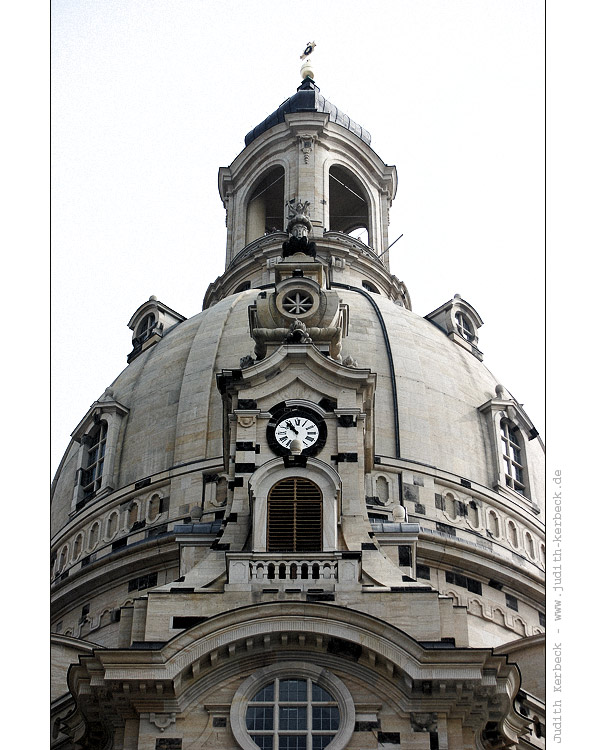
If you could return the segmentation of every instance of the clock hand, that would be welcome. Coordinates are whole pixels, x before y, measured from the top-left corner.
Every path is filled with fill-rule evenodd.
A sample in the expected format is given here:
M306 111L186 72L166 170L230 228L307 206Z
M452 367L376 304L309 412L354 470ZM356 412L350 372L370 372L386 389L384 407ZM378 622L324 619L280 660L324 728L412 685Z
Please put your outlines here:
M289 421L287 421L286 424L286 428L288 428L292 430L296 435L299 435L299 433L293 424Z

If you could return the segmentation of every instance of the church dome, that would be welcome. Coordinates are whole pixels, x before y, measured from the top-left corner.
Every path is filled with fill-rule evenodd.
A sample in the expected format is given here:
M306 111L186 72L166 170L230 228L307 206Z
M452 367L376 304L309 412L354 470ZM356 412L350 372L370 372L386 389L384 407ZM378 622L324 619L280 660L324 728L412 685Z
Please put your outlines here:
M491 456L489 424L478 407L495 398L499 382L474 355L451 340L437 325L376 293L345 285L336 288L350 312L349 334L343 340L342 357L350 356L358 363L367 362L374 350L377 377L374 451L382 463L403 457L412 463L450 473L459 484L462 478L487 489L494 485L495 467ZM121 491L149 477L159 476L195 462L222 458L223 427L221 398L215 376L224 370L240 369L240 359L253 353L247 309L261 290L250 289L230 296L169 330L160 342L137 357L110 385L111 399L126 406L127 414L120 436L111 489ZM74 440L63 460L55 482L52 517L56 533L71 520L72 478L76 472L79 446ZM540 481L540 445L527 443L534 460L528 462L533 486Z
M368 144L372 141L369 133L340 110L327 99L321 95L320 90L313 80L307 77L298 88L296 93L287 99L271 114L244 137L246 146L267 130L285 121L285 115L289 113L304 112L311 112L328 113L331 121L335 122L351 131Z
M117 724L119 712L142 717L135 725L147 747L181 715L176 732L193 738L210 710L228 734L228 746L267 747L272 735L250 735L250 706L266 699L273 706L288 672L305 688L304 710L330 711L337 720L326 734L308 739L343 750L359 722L376 724L387 690L396 693L382 711L395 711L393 737L426 730L437 739L436 706L455 722L475 705L474 732L486 739L505 733L508 744L528 729L515 708L520 679L507 654L529 664L543 646L545 574L543 448L539 435L522 407L481 361L479 312L457 294L423 318L412 311L408 289L388 268L388 214L397 186L397 172L370 149L368 135L324 100L308 77L295 95L248 135L244 151L218 175L228 228L225 272L208 287L202 311L188 320L152 295L128 321L133 334L127 366L95 401L75 429L52 486L52 622L59 679L77 702L60 704L72 737L86 721L94 732ZM421 713L407 714L414 698Z

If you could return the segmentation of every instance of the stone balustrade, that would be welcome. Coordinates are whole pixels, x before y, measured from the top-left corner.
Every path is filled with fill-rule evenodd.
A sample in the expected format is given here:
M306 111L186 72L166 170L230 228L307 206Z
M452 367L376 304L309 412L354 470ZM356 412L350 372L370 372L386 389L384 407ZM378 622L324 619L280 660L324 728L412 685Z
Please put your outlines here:
M357 583L360 576L360 554L333 552L322 552L310 554L290 553L254 553L240 552L226 554L228 578L227 588L239 590L272 586L287 588L304 589L315 588L329 590L335 589L337 584Z

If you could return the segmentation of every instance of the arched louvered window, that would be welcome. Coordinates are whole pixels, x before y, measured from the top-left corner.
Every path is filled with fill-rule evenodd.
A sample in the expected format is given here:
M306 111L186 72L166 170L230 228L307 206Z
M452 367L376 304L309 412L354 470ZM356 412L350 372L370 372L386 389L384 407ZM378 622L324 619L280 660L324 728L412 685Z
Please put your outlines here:
M282 552L320 551L322 547L322 495L318 486L309 480L299 477L292 477L281 481L274 485L269 494L268 504L267 551Z

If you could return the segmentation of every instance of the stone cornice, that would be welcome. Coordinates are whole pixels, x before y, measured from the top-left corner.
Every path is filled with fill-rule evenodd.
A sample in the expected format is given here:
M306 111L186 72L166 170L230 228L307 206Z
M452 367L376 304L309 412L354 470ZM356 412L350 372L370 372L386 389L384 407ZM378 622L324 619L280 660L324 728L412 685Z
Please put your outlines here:
M298 602L277 602L244 607L215 616L155 649L96 650L93 656L84 656L69 672L69 687L77 700L78 712L119 716L131 710L164 714L180 713L201 693L226 676L236 674L240 664L245 672L252 663L262 664L263 653L275 654L275 662L300 660L331 665L343 657L330 655L324 644L334 639L353 644L363 656L350 668L366 676L367 671L378 672L379 678L389 679L393 689L403 697L399 701L411 711L437 710L461 719L479 732L491 720L508 739L524 733L527 721L514 711L513 703L520 686L519 670L490 649L426 649L402 631L362 612L337 606ZM119 699L106 703L102 698L108 691ZM427 685L424 694L419 687Z
M531 509L529 502L519 500L516 493L511 493L511 497L505 497L491 488L474 481L470 481L471 487L467 487L461 484L461 477L438 467L405 458L398 459L387 456L375 456L380 460L375 462L375 470L382 470L386 468L404 469L433 477L455 491L486 501L500 511L508 514L527 525L535 531L543 538L545 531L544 523L538 519L535 513Z

